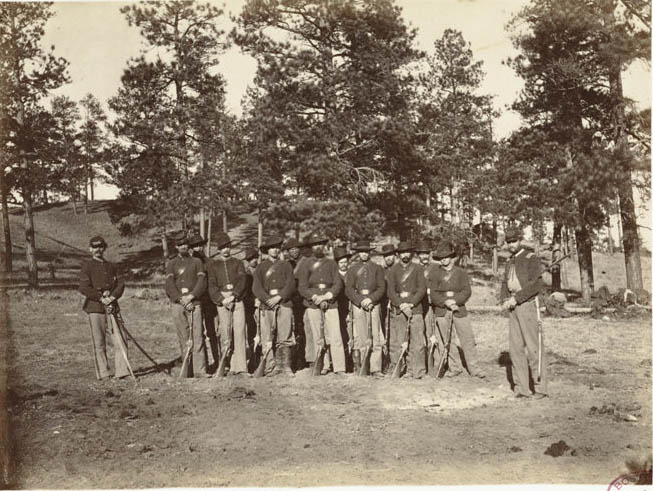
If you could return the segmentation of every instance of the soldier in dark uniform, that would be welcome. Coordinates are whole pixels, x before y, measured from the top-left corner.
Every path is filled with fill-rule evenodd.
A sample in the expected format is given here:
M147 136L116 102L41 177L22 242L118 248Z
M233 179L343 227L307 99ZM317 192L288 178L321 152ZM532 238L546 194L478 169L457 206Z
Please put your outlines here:
M266 352L271 346L270 359L266 363L266 374L274 374L283 373L293 375L292 349L295 344L292 319L293 313L292 297L295 290L295 279L293 269L290 263L280 258L281 246L284 240L280 237L270 237L261 246L261 250L267 252L268 258L259 264L254 275L253 292L260 302L261 316L261 342Z
M340 328L337 306L337 297L344 287L339 274L337 265L334 260L326 257L327 238L319 235L315 235L303 242L307 245L311 245L313 250L313 256L302 263L298 273L300 293L304 299L304 304L306 311L304 319L305 323L312 331L313 337L313 349L310 354L307 346L306 356L308 363L314 363L316 355L320 352L320 346L325 340L330 349L325 356L323 374L327 373L330 360L333 364L333 370L335 374L344 373L346 369L344 349ZM320 329L322 318L324 319L324 340L321 336Z
M297 371L305 367L306 363L305 359L306 339L307 339L303 321L304 309L301 296L297 289L298 284L297 273L300 264L305 258L301 253L301 244L295 238L289 238L283 244L282 249L284 257L292 266L295 279L295 284L296 288L292 298L293 310L293 331L295 335L296 344L293 348L293 369Z
M246 283L243 301L245 316L245 320L247 335L247 347L253 347L254 339L257 334L258 310L257 301L252 291L253 281L253 277L258 261L259 255L257 249L251 247L244 250L244 255L243 264L246 274ZM251 360L256 357L256 353L250 350L249 356ZM257 360L252 360L252 370L254 365Z
M389 302L387 294L387 281L389 272L395 263L396 255L396 249L394 244L384 244L381 249L381 253L383 260L384 275L386 282L386 293L383 298L381 304L381 316L386 342L384 346L384 373L390 365L389 353L388 351L389 335L390 331L388 323L389 317L388 312Z
M345 291L351 303L353 326L353 344L352 357L354 373L360 370L362 360L361 356L368 344L372 343L372 352L370 360L370 374L378 376L382 375L382 349L385 342L381 324L380 303L386 291L385 275L382 267L370 261L370 254L373 249L368 241L363 241L354 245L353 249L358 252L360 261L351 266L346 276L345 283ZM369 339L369 325L370 321L372 326L372 339Z
M439 354L436 350L434 364L435 368L439 365L443 344L448 342L451 318L446 315L453 316L453 326L460 342L460 346L470 375L480 378L485 378L484 372L478 367L474 335L465 304L471 295L471 285L466 271L455 264L456 253L448 243L440 243L434 254L441 264L432 271L427 281L435 324L436 331L432 333L431 342L441 347ZM462 366L457 346L452 345L449 352L450 360L454 361L456 368L450 367L452 374L461 373L457 367Z
M541 267L537 256L523 248L521 230L512 227L506 231L505 240L508 248L512 255L506 265L500 296L503 308L509 310L509 345L515 385L514 391L516 399L531 396L530 388L532 380L535 397L539 399L547 396L547 369L543 335L541 347L538 342L538 314L539 305L537 297L542 288ZM540 348L542 352L542 372L538 374L538 358Z
M217 313L215 305L211 300L207 288L200 298L200 306L202 311L202 315L205 335L209 345L214 365L217 365L219 358L219 348L215 320ZM188 239L190 251L193 257L199 258L202 262L206 271L208 272L208 264L212 261L204 253L204 247L208 239L203 239L200 234L194 233Z
M192 377L190 367L192 362L192 372L195 377L206 377L206 359L202 320L202 313L199 299L206 289L206 272L201 260L190 255L187 236L177 240L178 256L171 259L166 266L166 293L171 302L171 308L181 353L183 359L187 347L192 343L192 348L189 362L181 376Z
M301 256L300 251L300 244L297 240L293 238L288 238L284 243L282 247L283 259L291 263L293 269L297 266L298 260L299 262Z
M231 256L231 238L224 232L217 235L216 242L219 253L215 260L210 263L208 273L208 287L210 298L217 308L218 324L218 334L221 351L221 356L225 356L229 347L233 350L231 355L229 375L247 374L247 360L246 356L247 338L243 300L246 290L246 273L242 261Z
M96 375L98 380L110 378L109 367L106 352L106 340L107 320L105 309L109 307L118 312L119 308L117 301L122 295L124 291L124 282L119 278L116 266L105 260L104 255L107 245L104 239L100 236L96 236L90 239L89 248L92 258L82 263L79 284L79 290L85 298L83 309L88 315L90 325ZM114 365L116 378L123 378L129 375L127 356L127 343L120 327L115 325L111 333L114 350ZM120 349L120 343L125 349L125 356Z
M392 364L396 364L404 342L406 330L410 326L410 335L408 345L408 356L407 373L418 379L423 377L426 372L426 352L424 324L422 303L426 290L424 271L421 265L415 264L412 260L414 248L407 242L400 242L397 249L400 261L392 268L388 276L388 297L391 303L390 320L391 324L390 337L390 356Z
M339 320L340 324L340 330L343 341L343 345L345 346L346 370L348 372L352 370L351 357L351 351L353 348L353 328L350 329L350 302L343 288L337 298ZM338 267L338 272L344 284L345 279L349 266L349 258L353 255L343 247L335 247L333 250L333 255Z

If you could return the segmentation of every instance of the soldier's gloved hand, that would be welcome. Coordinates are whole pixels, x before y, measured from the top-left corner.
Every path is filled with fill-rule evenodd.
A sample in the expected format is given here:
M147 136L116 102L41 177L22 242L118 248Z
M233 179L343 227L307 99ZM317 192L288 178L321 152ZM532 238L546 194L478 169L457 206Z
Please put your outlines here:
M403 350L407 350L408 348L408 342L403 342L401 345L401 349Z
M503 302L502 307L505 310L511 309L515 307L517 305L516 301L514 297L511 297L509 298Z
M180 301L182 305L186 307L188 303L190 303L192 302L194 298L192 294L185 294L181 297Z
M445 305L448 309L452 310L453 308L456 304L455 300L451 299L448 299L444 301Z
M328 309L328 305L329 305L327 301L322 301L319 306L321 310L326 311Z
M408 303L402 303L400 306L400 311L401 309L402 313L408 317L412 314L412 308L413 308L412 304Z
M255 308L256 308L260 307L261 301L257 298L255 298L254 304Z
M233 295L229 295L224 297L223 296L222 305L228 309L235 300L234 296Z
M373 303L370 298L366 298L361 301L361 307L366 310L370 310L370 309L373 304Z
M320 295L314 294L311 298L312 302L316 305L320 305L318 304L322 301L322 297Z
M436 345L436 342L437 340L435 335L431 335L431 337L429 338L431 345Z
M114 307L112 305L108 304L109 305L105 305L105 310L108 314L112 314L114 311Z
M281 300L281 299L280 295L274 295L266 301L267 305L271 308L275 308L279 303Z
M260 344L260 336L256 335L254 338L254 346L259 346Z

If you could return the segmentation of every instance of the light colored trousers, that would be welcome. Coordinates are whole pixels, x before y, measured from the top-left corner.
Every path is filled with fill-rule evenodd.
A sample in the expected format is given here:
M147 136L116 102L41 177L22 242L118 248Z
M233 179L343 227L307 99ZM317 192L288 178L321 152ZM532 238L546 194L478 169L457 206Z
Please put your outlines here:
M510 354L513 370L513 379L515 383L515 391L526 395L530 394L530 382L529 369L533 379L534 393L547 394L547 367L546 352L544 348L544 338L542 334L542 373L538 374L538 328L536 303L534 299L515 307L510 313L509 322L509 344ZM540 382L536 379L540 375Z
M463 317L457 317L453 316L453 329L450 331L453 338L454 330L457 336L470 374L474 375L477 371L476 358L476 345L470 318L469 316ZM434 353L434 366L437 370L444 347L448 341L449 334L451 326L451 317L447 316L435 317L436 329L440 332L435 332L436 341L438 348ZM462 363L458 349L452 339L449 352L449 358L450 368L462 369Z
M371 316L372 330L372 353L370 359L370 372L374 373L382 371L382 349L385 342L381 327L380 305L375 305L372 310L368 312L356 306L352 302L350 315L353 315L353 350L365 350L369 342L369 329L368 325L369 319Z
M344 348L340 328L339 316L337 308L332 308L324 311L324 335L329 349L324 358L324 368L328 367L330 362L332 362L334 372L343 373L346 371ZM312 332L313 350L314 355L312 360L306 360L314 363L316 354L320 352L320 346L322 339L320 334L321 314L321 310L317 308L306 308L306 318Z
M192 333L193 348L190 356L192 363L193 373L197 374L206 372L206 359L201 307L197 304L192 312L187 311L180 303L172 303L171 306L173 321L176 329L182 360L186 352L186 344L191 333L191 324L193 328ZM189 361L185 373L181 374L182 378L190 376L190 367L191 363Z
M109 369L106 351L107 318L104 313L89 313L88 316L91 330L91 334L98 380L109 376ZM110 331L113 346L115 375L117 377L123 377L129 375L127 363L120 349L119 344L122 340L126 355L128 346L124 335L118 326L114 324L114 329Z
M216 320L218 327L218 335L220 347L220 356L224 356L230 346L233 350L230 361L230 367L229 372L232 374L247 372L246 347L247 349L247 337L244 305L242 301L234 302L233 309L233 313L225 307L221 306L217 306L217 313Z
M270 310L261 309L261 338L260 342L263 347L263 354L266 350L266 344L273 341L273 350L269 351L266 361L266 373L272 372L275 368L274 352L280 347L291 347L295 345L295 340L292 325L293 309L289 307L279 306L276 316L276 335L274 334L275 324L275 312Z

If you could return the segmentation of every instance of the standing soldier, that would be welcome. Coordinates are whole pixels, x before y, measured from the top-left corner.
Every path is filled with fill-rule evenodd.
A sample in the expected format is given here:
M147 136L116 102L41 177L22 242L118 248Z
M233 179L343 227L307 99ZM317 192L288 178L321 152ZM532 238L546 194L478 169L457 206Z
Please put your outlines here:
M257 249L251 247L244 250L244 255L243 264L246 274L246 283L243 301L245 316L245 322L247 334L247 347L252 346L257 332L257 313L258 309L256 301L252 291L253 281L253 277L258 261L258 253ZM256 352L251 351L249 355L252 366L252 370L255 369L254 364L256 364Z
M313 255L308 261L303 262L298 273L300 293L304 299L304 304L306 308L305 325L312 331L313 345L310 354L307 345L306 356L309 364L314 363L323 343L329 346L329 350L325 356L323 374L327 374L329 363L327 357L330 352L330 359L333 364L333 370L335 374L344 373L346 369L344 350L340 329L336 299L343 288L343 284L335 261L326 257L326 246L328 238L318 235L314 235L303 243L312 246ZM324 337L320 334L324 326Z
M190 349L189 359L185 366L182 361L182 377L192 377L190 366L192 361L192 372L195 377L207 377L206 366L205 344L202 329L202 313L199 300L206 287L206 275L204 267L200 259L191 256L189 252L188 237L177 240L176 246L178 254L169 261L166 266L166 293L171 302L172 315L176 330L183 361L186 351Z
M397 248L400 261L391 270L388 276L388 298L391 303L390 320L391 324L390 337L390 357L393 365L399 361L399 355L405 342L406 329L409 329L407 374L411 374L416 379L422 378L426 372L425 359L426 351L422 302L426 289L423 267L418 264L413 263L413 248L409 242L400 242Z
M295 337L295 344L293 348L293 369L296 371L305 367L305 360L306 334L304 328L303 321L304 309L302 303L302 298L297 289L297 272L301 263L306 258L301 253L301 245L297 239L289 238L284 243L282 248L284 259L288 261L292 266L295 279L295 290L292 297L293 313L293 330Z
M448 336L453 334L449 324L452 322L459 340L469 374L483 379L485 375L477 365L476 346L471 323L465 305L471 294L471 288L468 276L465 270L455 264L456 254L448 243L440 243L434 254L441 264L433 270L428 279L428 285L436 327L431 336L431 343L438 345L447 344L449 341ZM454 359L461 367L462 365L457 347L453 346L450 350L450 360ZM442 348L434 360L434 367L439 366Z
M89 248L92 258L83 262L80 273L79 290L85 298L83 308L89 319L96 376L98 380L110 378L108 362L106 352L107 309L119 312L118 300L124 292L124 282L118 276L116 266L104 259L104 253L107 247L105 240L100 236L96 236L90 239ZM114 353L115 378L123 378L129 375L126 340L118 323L110 323L114 325L111 331ZM123 354L121 346L125 349Z
M543 334L537 331L541 328L539 320L539 303L537 297L542 287L540 261L533 252L527 252L522 245L521 229L511 228L506 231L505 241L512 256L507 262L500 295L503 302L502 307L509 310L509 346L515 384L515 398L530 397L530 385L529 368L533 377L535 398L539 399L547 396L547 373Z
M219 251L217 258L209 264L208 277L208 287L210 298L217 308L218 326L218 335L220 342L221 357L227 356L231 353L229 375L235 375L247 373L246 353L247 339L243 299L246 289L246 273L243 262L231 256L231 240L227 233L221 232L216 239L216 245Z
M267 253L268 258L259 264L254 274L253 289L254 294L260 302L261 316L261 337L260 341L264 347L263 352L267 352L271 359L266 364L266 372L275 374L283 373L292 375L292 349L295 344L292 322L293 311L292 298L295 288L295 280L292 265L287 261L280 259L281 245L284 240L280 237L270 237L261 246L261 250Z
M219 358L219 352L216 328L215 327L215 318L217 314L217 309L209 297L208 287L200 297L200 305L202 312L202 316L205 336L208 341L213 361L216 366ZM208 240L195 233L189 237L189 246L192 256L200 259L204 265L204 269L208 272L208 266L211 261L204 253L203 249Z
M293 238L289 238L283 245L282 249L283 253L283 258L290 263L294 270L295 266L296 267L301 255L300 254L299 242Z
M381 309L382 323L386 342L383 348L384 358L384 373L390 364L388 349L389 338L390 334L389 317L388 311L390 304L387 294L387 285L389 272L395 263L396 255L396 250L394 244L384 244L381 249L381 254L383 258L383 266L386 285L386 293L383 298L381 304Z
M338 311L340 326L340 330L343 341L343 346L347 347L345 351L346 365L346 371L351 371L351 363L350 356L353 345L353 333L350 327L350 302L343 288L337 298ZM346 275L349 268L349 259L352 254L343 247L335 247L333 250L334 259L338 266L338 272L344 285Z
M347 273L345 281L345 292L351 303L351 313L353 321L353 343L352 358L354 372L358 372L364 361L361 357L361 352L369 345L373 346L370 361L370 374L382 377L382 348L385 342L381 326L380 303L386 291L385 276L382 267L370 261L370 254L373 249L368 240L356 244L353 249L358 252L360 261L352 266ZM370 337L370 323L372 340Z

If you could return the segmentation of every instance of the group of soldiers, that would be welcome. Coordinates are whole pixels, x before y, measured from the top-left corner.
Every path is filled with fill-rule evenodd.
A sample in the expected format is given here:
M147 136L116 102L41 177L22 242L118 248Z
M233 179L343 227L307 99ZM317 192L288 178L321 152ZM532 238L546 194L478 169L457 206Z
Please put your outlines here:
M166 262L166 287L182 359L180 377L212 377L207 355L212 354L215 365L220 365L219 375L250 376L258 365L264 375L292 374L307 367L317 374L354 372L383 378L388 373L419 379L438 368L453 377L466 370L472 377L485 378L486 374L478 362L473 329L465 306L472 293L467 271L456 264L456 252L446 240L433 247L426 243L413 244L407 241L384 245L377 251L369 241L358 242L349 247L329 247L328 237L314 233L302 241L269 236L258 249L246 249L243 261L232 256L231 238L223 232L216 239L218 255L210 259L202 253L206 242L198 233L176 241L177 255ZM506 231L506 243L513 256L507 262L501 293L503 307L510 312L509 338L515 397L546 397L546 364L537 358L544 348L536 296L542 287L539 259L522 246L520 229ZM102 257L107 243L99 236L90 240L91 259L82 265L80 291L86 298L84 309L89 314L98 379L109 377L105 345L106 313L120 311L117 302L125 287L114 266ZM115 350L115 378L128 376L127 343L118 323L110 323L114 343L126 349ZM374 252L382 257L381 265L371 260ZM459 342L451 346L453 331Z

